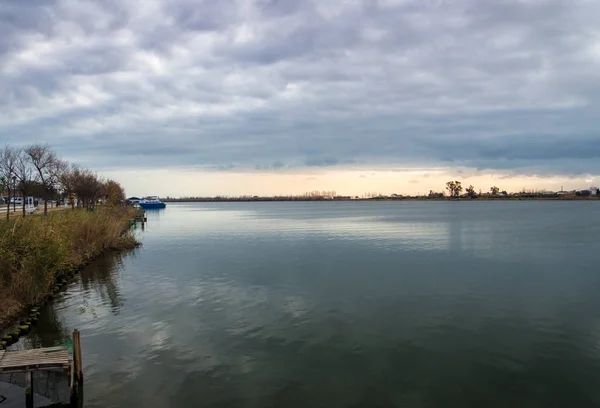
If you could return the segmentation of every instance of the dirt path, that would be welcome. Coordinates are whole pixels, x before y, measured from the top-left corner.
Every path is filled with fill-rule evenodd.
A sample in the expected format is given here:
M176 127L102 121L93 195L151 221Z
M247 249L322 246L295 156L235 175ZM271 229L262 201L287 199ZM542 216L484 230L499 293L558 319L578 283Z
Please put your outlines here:
M13 211L11 206L10 218L18 217L22 217L22 208L17 207L16 212ZM59 207L48 207L48 213L63 210L71 207L61 206ZM32 215L37 215L44 214L43 205L37 207ZM0 209L0 219L5 219L6 215L6 207L2 206Z

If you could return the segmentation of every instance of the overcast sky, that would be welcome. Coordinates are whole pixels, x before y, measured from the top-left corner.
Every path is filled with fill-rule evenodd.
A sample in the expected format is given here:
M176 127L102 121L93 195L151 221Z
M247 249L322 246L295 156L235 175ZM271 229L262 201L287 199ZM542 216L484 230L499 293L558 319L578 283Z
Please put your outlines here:
M554 188L563 184L581 188L600 182L600 1L594 0L104 0L0 0L0 141L17 144L47 141L64 157L121 180L131 193L173 195L296 192L321 188L355 195L362 191L411 192L442 189L446 177L461 177L486 191L491 183L515 189L536 186Z

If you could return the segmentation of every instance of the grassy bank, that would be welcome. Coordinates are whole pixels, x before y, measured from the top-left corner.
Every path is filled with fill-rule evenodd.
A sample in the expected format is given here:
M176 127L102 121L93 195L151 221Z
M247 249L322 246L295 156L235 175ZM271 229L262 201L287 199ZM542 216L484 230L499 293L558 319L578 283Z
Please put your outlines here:
M51 290L55 281L64 275L85 264L91 259L108 250L119 250L133 248L138 244L130 232L122 233L128 227L128 220L134 217L135 210L131 208L120 208L100 208L95 211L79 210L65 210L52 213L47 216L32 216L14 219L8 222L0 220L0 308L0 329L17 317L21 310L45 297Z

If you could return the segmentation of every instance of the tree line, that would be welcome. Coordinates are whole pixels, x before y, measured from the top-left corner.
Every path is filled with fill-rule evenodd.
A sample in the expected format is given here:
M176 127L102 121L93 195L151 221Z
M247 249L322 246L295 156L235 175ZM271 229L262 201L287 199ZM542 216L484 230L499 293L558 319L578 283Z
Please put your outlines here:
M463 188L462 182L458 181L448 181L446 184L446 189L450 197L460 197L463 190L464 189L466 196L471 198L475 198L482 194L481 189L478 194L473 185ZM500 192L500 188L496 186L491 186L489 192L489 196L497 196L502 195L506 196L508 192L504 191ZM444 191L436 192L430 189L429 196L431 198L443 198L445 195Z
M172 197L163 198L163 201L168 202L212 202L235 201L315 201L331 199L337 198L337 192L333 191L312 191L297 195L282 195L266 196L250 195L228 196L224 196L218 195L213 197L205 196L188 196L176 198Z
M78 207L93 208L100 199L105 200L108 204L116 205L125 200L125 191L117 181L100 177L92 170L68 162L60 158L54 150L47 144L33 144L23 147L14 147L6 144L0 151L0 197L7 193L7 220L9 215L11 200L16 197L23 197L22 204L22 215L26 216L26 197L33 196L41 198L44 204L44 215L48 214L48 202L53 199L61 198L67 201L75 209L75 199Z

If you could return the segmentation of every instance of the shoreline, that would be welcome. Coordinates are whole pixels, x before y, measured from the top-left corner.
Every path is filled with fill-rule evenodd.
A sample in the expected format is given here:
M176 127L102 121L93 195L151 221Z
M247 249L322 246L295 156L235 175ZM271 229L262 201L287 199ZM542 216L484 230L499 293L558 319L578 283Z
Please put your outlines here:
M38 317L40 308L48 302L52 300L57 293L74 280L77 274L97 258L113 251L119 252L134 249L140 245L133 235L128 234L131 226L131 221L135 216L135 210L127 208L121 209L101 209L99 214L86 215L85 210L76 209L72 214L70 210L63 211L67 216L62 220L63 224L71 223L64 227L67 233L76 233L75 229L89 227L83 223L103 221L101 216L119 227L118 231L104 227L107 236L101 237L111 244L96 248L98 236L91 235L88 242L77 243L77 245L83 244L84 248L78 248L72 247L69 252L63 254L62 264L54 270L41 271L52 274L45 288L33 294L31 301L25 301L10 293L10 288L4 287L2 291L4 307L0 309L0 350L5 348L17 341L20 335L27 333ZM54 228L53 219L44 217L36 216L37 222L50 229ZM16 229L18 224L23 219L17 218L12 220L1 226ZM15 275L20 274L29 275L34 272L22 270L12 270ZM10 248L0 247L2 251L8 252ZM23 253L22 257L32 256L31 253ZM98 225L98 231L102 230L102 225ZM69 213L73 219L69 219Z
M166 203L184 203L207 202L358 202L381 201L409 201L428 202L432 201L447 202L466 201L464 202L506 201L600 201L600 196L590 197L576 197L572 196L566 197L540 197L516 196L514 197L480 197L472 198L466 197L452 198L448 197L442 198L414 197L408 197L394 198L390 197L380 198L360 198L356 199L340 198L335 198L331 199L323 198L317 199L265 197L253 198L210 198L188 199L161 199Z

